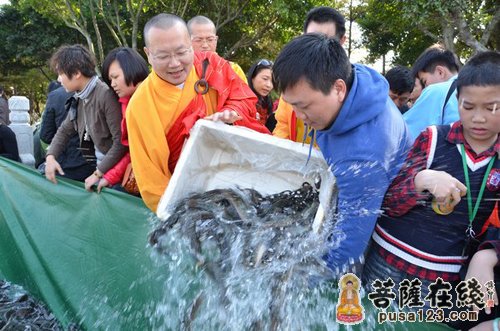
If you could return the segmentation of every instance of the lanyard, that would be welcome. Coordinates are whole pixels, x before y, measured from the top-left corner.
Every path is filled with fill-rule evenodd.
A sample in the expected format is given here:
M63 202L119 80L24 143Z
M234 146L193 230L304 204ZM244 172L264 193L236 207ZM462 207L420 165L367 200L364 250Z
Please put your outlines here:
M472 206L472 202L471 189L466 158L465 149L463 144L460 145L461 150L463 167L467 190L468 215L469 220L469 224L467 230L468 235L472 238L475 234L472 229L472 225L475 217L478 211L481 200L485 189L488 176L492 168L496 158L492 156L483 179L477 199L473 210Z

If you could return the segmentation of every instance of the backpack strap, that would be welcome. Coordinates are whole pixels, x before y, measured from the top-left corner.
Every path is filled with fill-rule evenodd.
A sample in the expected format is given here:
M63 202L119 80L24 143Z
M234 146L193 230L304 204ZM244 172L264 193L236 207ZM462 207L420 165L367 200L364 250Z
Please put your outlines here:
M441 125L444 125L444 114L446 106L451 96L456 89L457 81L456 79L455 79L450 86L450 87L447 93L442 110L441 115Z

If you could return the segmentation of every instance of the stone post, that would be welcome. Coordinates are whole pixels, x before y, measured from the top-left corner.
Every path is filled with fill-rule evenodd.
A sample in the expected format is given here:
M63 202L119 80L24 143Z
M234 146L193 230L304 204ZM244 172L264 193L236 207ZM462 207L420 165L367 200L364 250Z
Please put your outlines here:
M16 135L20 158L23 164L34 167L35 163L34 155L33 136L33 131L30 125L29 111L30 107L28 98L21 96L13 96L8 100L9 104L11 124L9 126Z

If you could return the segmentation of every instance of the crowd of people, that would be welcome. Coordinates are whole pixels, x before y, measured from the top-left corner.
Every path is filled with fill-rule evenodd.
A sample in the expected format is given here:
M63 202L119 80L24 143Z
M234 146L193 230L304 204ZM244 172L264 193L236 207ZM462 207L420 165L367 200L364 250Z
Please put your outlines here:
M431 46L420 55L411 68L396 65L383 76L367 65L351 64L343 47L345 39L345 20L339 12L329 7L316 7L307 14L302 34L285 45L275 60L257 59L245 75L239 64L225 60L216 53L218 37L214 23L208 17L196 16L187 22L172 14L159 14L148 21L144 28L145 53L152 70L137 51L127 47L113 49L103 62L101 81L96 72L96 60L82 45L62 46L52 55L51 64L62 86L50 92L43 117L40 138L49 145L42 171L53 184L61 176L83 181L87 190L100 192L105 186L140 196L153 212L168 184L190 130L198 119L220 121L319 148L336 178L338 197L333 230L324 259L335 275L351 272L358 274L367 288L374 280L392 278L396 284L406 279L420 278L424 296L429 284L439 278L456 284L465 277L475 277L481 281L494 280L500 248L498 199L500 195L500 115L497 109L500 99L500 52L488 51L475 55L461 68L456 54L437 45ZM0 137L8 129L0 97ZM478 327L491 329L494 314L489 313ZM0 149L2 156L20 159L2 143ZM274 102L271 96L274 89L280 98Z

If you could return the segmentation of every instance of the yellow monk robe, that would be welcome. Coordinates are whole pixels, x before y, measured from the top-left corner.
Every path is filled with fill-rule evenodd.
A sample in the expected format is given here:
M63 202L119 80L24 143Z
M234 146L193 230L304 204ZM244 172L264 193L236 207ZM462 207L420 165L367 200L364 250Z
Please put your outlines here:
M184 84L184 88L181 89L163 80L153 71L148 77L138 88L132 97L128 106L126 115L130 150L133 170L144 202L151 210L156 211L158 203L168 184L183 143L191 127L197 119L228 108L237 111L243 119L233 124L242 125L264 133L270 133L267 129L258 123L255 117L254 105L257 99L248 86L240 80L229 66L228 62L211 52L195 53L195 63ZM210 64L207 71L206 78L210 86L209 93L199 97L194 90L194 84L201 77L196 73L201 71L201 64L204 58L210 59ZM174 138L180 140L172 146L172 138L169 142L167 137ZM198 96L205 107L197 107ZM182 128L177 129L180 123ZM171 130L173 126L177 130Z
M127 124L132 165L142 198L149 208L155 211L160 198L164 191L171 176L168 166L170 151L165 135L185 108L196 95L194 89L181 89L163 80L153 71L135 92L128 106L127 115ZM184 84L194 84L199 78L192 69ZM207 114L213 114L213 103L209 101L207 105ZM210 93L203 97L209 98ZM145 126L149 130L142 130Z
M273 135L282 138L302 143L304 135L305 129L304 123L301 119L297 118L293 110L292 106L284 101L281 96L275 114L275 118L277 122L276 126L273 132ZM305 143L310 144L311 140L311 136L307 136Z
M237 63L233 62L229 61L231 67L234 71L244 82L248 84L247 78L244 72L240 66Z

